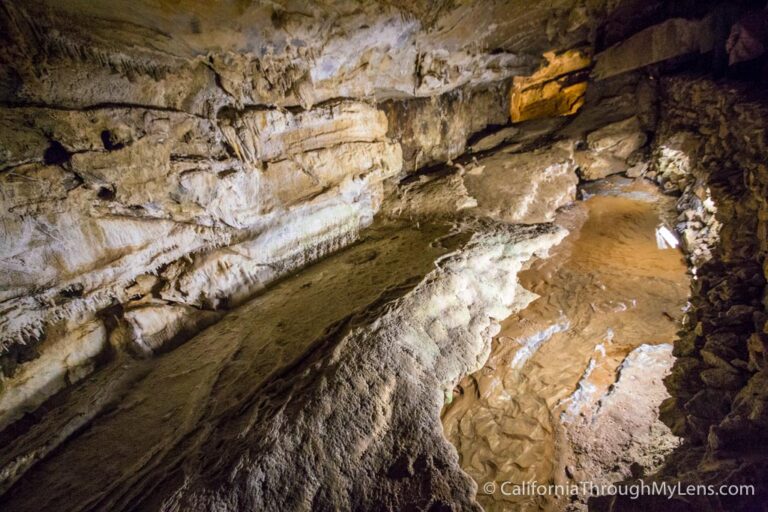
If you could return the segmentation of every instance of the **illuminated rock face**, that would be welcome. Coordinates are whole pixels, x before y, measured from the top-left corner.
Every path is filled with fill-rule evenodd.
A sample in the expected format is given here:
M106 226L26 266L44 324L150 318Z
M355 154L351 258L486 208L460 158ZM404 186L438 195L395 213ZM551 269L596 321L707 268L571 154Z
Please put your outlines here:
M717 214L760 225L759 192L743 207L708 207L716 192L704 174L676 173L677 157L663 152L656 114L657 83L634 70L708 49L708 39L694 37L702 21L660 19L678 13L647 1L651 16L630 1L477 2L403 1L152 2L147 0L75 2L33 1L0 4L0 447L0 509L46 509L65 502L82 509L195 509L474 509L474 489L439 430L438 412L443 398L460 377L482 365L498 322L534 297L515 284L518 269L559 242L565 232L549 223L577 198L576 184L618 173L656 178L668 192L682 191L683 243L696 267L716 258ZM714 389L759 389L760 380L713 367L699 379ZM712 443L729 443L760 403L744 397L730 401L739 418L725 423ZM601 28L618 14L638 25L610 39ZM749 371L762 366L759 330L749 340ZM686 418L691 440L705 437L706 422ZM723 222L721 238L735 241L736 225ZM634 49L650 41L658 47L640 59ZM297 467L317 486L301 489ZM730 312L740 322L759 305ZM739 244L727 242L724 249L743 256ZM686 394L674 395L689 410Z
M578 164L580 177L585 180L590 181L604 178L610 175L628 171L629 166L629 159L647 143L647 135L642 129L641 124L636 116L622 121L608 125L589 134L586 139L586 150L576 153L574 158Z
M3 46L0 97L9 106L0 112L3 143L0 168L13 171L3 175L3 306L1 346L40 339L49 325L74 316L84 321L116 300L122 304L132 298L126 291L138 276L161 273L154 297L196 307L236 303L279 275L352 241L361 227L369 223L381 200L381 183L391 177L454 158L463 152L469 136L490 124L505 124L506 79L532 68L538 55L554 42L567 45L590 29L586 19L549 38L532 29L524 36L516 24L538 25L552 14L549 10L486 2L446 9L442 5L341 2L331 10L322 4L238 6L177 5L172 9L138 1L124 11L100 2L78 7L42 1L3 7L2 22L8 43ZM212 249L236 245L237 256L208 254ZM469 17L478 19L474 29L455 21Z
M284 2L260 4L182 2L170 7L149 2L65 4L45 0L1 6L0 106L0 275L1 425L8 425L34 410L49 397L84 378L118 354L146 357L165 353L284 276L356 241L378 212L388 187L406 174L461 156L472 134L507 122L509 79L532 71L542 53L553 45L569 46L590 32L592 21L586 18L548 35L537 28L574 1L563 0L545 8L494 2L468 4L392 2Z
M542 118L573 115L584 105L584 97L587 87L586 72L591 62L591 58L576 50L570 50L561 54L550 52L544 54L547 64L532 75L525 77L515 77L510 93L510 117L513 122Z

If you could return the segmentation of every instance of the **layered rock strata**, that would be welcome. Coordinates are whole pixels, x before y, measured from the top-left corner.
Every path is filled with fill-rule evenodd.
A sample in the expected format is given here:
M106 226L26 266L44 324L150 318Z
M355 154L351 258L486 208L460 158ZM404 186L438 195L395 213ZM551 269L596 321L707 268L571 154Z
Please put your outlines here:
M473 133L506 123L508 79L535 70L542 53L553 46L569 47L589 35L595 22L583 9L566 16L571 0L534 8L517 3L479 2L471 4L379 2L282 2L255 5L182 3L169 7L150 3L74 5L38 0L24 4L4 3L0 8L0 129L1 231L0 342L3 388L18 390L0 397L1 424L12 422L70 383L74 383L120 350L142 357L167 351L280 277L354 241L380 208L384 181L459 156ZM38 359L48 352L60 370L40 373ZM97 333L98 341L74 343L80 332ZM592 6L598 18L609 8L602 3Z
M591 60L588 56L577 50L570 50L559 55L554 52L547 52L545 56L547 64L528 77L515 77L510 92L510 117L513 123L532 119L571 115L577 112L583 105L587 84L586 80Z
M91 112L62 112L41 108L13 108L4 110L3 137L12 142L5 146L2 198L4 211L2 261L5 284L2 306L2 342L5 349L18 350L18 342L29 342L42 353L59 344L53 326L65 319L71 326L88 322L126 325L112 338L113 345L137 345L140 352L152 351L186 329L191 330L209 312L238 304L279 277L355 239L362 228L369 225L383 198L383 180L400 172L402 163L400 146L386 138L387 121L383 111L359 102L339 102L301 113L264 109L229 112L218 120L205 120L186 114L130 109L101 109ZM12 353L5 355L7 387L35 386L12 366L23 361ZM39 386L39 396L26 407L33 408L58 388L52 385ZM4 424L22 412L3 400L1 410ZM46 151L56 143L63 147L61 160L51 162ZM105 345L107 332L102 326L101 346Z
M436 411L458 377L482 364L495 322L532 299L513 278L522 263L562 237L553 227L509 228L488 221L535 223L548 221L575 196L575 183L619 173L657 178L668 193L682 193L678 227L699 279L690 322L676 348L665 420L689 442L659 478L750 482L761 475L757 455L746 453L744 439L762 440L764 421L763 333L764 185L764 106L739 100L745 93L694 81L664 81L661 106L671 114L649 150L649 134L656 129L656 81L628 71L696 58L713 47L710 18L662 20L665 15L698 16L659 2L502 2L187 2L34 2L0 4L0 274L0 437L0 485L7 508L38 510L67 502L80 509L277 508L476 508L474 488L440 434ZM586 61L533 85L530 111L570 113L585 103L576 117L507 126L509 83L546 65L540 56L574 48L598 49L590 87L583 91ZM412 219L419 228L369 229L385 200L387 216ZM748 510L749 502L701 499L699 508ZM445 181L423 170L447 161L457 163ZM439 217L466 226L462 235L426 223ZM346 247L349 251L282 282L285 277ZM304 470L308 486L288 473L287 466ZM451 305L438 316L436 299ZM555 95L538 94L556 81ZM504 154L484 153L504 143Z

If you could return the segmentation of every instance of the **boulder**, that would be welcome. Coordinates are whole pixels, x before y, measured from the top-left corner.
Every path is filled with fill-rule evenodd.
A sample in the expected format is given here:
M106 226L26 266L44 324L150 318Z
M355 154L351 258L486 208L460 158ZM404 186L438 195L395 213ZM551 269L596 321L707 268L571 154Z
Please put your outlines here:
M624 172L628 170L628 159L647 142L647 135L642 129L640 121L637 117L632 117L625 120L611 124L587 135L587 150L575 152L574 159L579 167L579 176L583 179L589 181L601 179L613 174Z

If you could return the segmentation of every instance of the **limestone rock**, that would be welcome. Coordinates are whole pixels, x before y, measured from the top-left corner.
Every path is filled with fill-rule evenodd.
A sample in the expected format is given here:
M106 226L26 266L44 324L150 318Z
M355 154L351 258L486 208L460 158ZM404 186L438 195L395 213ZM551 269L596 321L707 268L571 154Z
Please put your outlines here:
M381 108L385 111L388 121L388 136L393 139L399 141L403 152L403 167L405 172L411 172L423 167L452 160L462 154L465 150L470 136L484 129L489 125L504 125L507 121L507 109L508 99L506 92L509 82L505 81L488 86L472 88L466 87L435 98L411 100L393 100L382 103Z
M738 389L743 385L743 380L738 373L721 368L715 368L702 371L700 375L701 380L706 386L717 389L725 389L729 390Z
M504 223L549 223L556 210L573 200L578 179L593 180L619 172L655 178L667 193L679 195L677 228L697 279L671 373L666 415L688 443L672 454L659 479L698 482L764 481L759 463L768 423L765 368L768 195L766 109L737 86L684 76L655 80L629 72L702 54L714 48L711 18L664 19L675 8L660 3L560 0L539 3L489 1L175 2L67 2L34 0L0 4L0 367L0 431L0 493L0 508L42 510L60 507L106 510L477 509L476 490L440 431L439 410L461 376L483 365L500 320L533 300L517 283L517 271L564 236L553 226L511 227ZM597 428L614 427L631 404L623 386L633 381L655 397L661 388L628 359L618 383L595 414ZM414 225L391 230L371 226L384 201ZM699 497L680 508L747 510L744 501ZM622 43L601 22L615 10L627 20ZM592 72L600 83L586 89L589 48L605 47ZM508 121L577 112L573 118L507 127ZM506 144L505 150L469 165L466 146L479 153ZM654 468L654 454L633 452L633 439L616 442ZM669 448L667 432L647 423L621 427L652 430ZM526 425L505 425L512 436L527 436ZM643 149L650 131L656 131L652 153ZM543 54L549 65L535 73Z
M0 396L0 431L25 413L33 411L47 399L65 387L79 381L94 371L97 358L107 346L106 330L102 322L95 320L64 332L59 338L52 335L45 342L46 346L40 357L25 365L10 379L3 381Z
M592 74L598 79L603 79L686 54L705 53L711 50L713 45L712 25L709 19L699 20L689 20L681 18L674 18L644 29L626 40L602 52L595 56L596 63Z
M296 115L271 111L246 112L213 124L187 115L152 112L142 115L131 109L103 110L62 115L55 131L71 153L65 165L78 180L67 180L67 171L43 164L24 164L28 181L39 182L52 172L58 175L59 190L24 188L23 194L10 187L2 197L9 213L3 225L3 237L16 242L3 246L8 279L2 337L7 342L27 336L34 337L43 324L74 312L105 307L112 296L123 300L125 285L141 272L151 270L189 254L262 236L280 225L280 229L301 213L326 211L338 219L347 219L345 240L368 223L381 201L381 181L401 171L401 148L384 140L388 124L383 112L362 103L347 102ZM59 115L47 109L13 111L10 119L28 118L34 133L44 133ZM304 262L323 252L319 247L343 235L324 230L331 239L306 239ZM291 244L291 253L282 259L294 259L302 249L287 231L280 234L282 247ZM133 136L107 140L108 149L101 137L116 123ZM40 307L73 285L80 291L53 307ZM12 173L2 176L12 184L19 183L20 174ZM15 155L13 163L32 157ZM39 146L36 158L41 158L44 148ZM228 157L226 146L235 153Z
M627 161L633 153L646 144L647 136L642 130L638 117L634 117L612 124L591 133L587 136L587 144L588 150L578 152L573 156L579 167L579 176L585 180L594 180L604 178L610 175L626 171L628 167Z
M491 133L481 132L478 137L471 141L470 150L474 153L483 152L501 146L500 150L507 153L514 153L528 151L544 144L550 139L554 137L567 121L561 117L538 119L517 123L513 126L508 126L495 130L486 130Z
M399 187L396 193L383 208L387 215L394 218L431 219L452 219L458 217L477 206L477 200L470 195L465 184L464 173L458 171L448 175L422 176L417 180ZM471 169L483 169L474 167Z
M644 145L647 140L646 134L642 132L639 118L633 117L626 120L609 125L589 134L586 139L590 149L599 153L608 153L617 158L626 160L635 151Z
M689 318L682 334L686 356L676 361L668 385L674 399L668 419L684 414L686 446L700 446L693 450L679 449L668 458L668 468L658 478L667 481L728 483L756 482L763 478L762 463L745 462L764 459L764 402L765 377L762 367L765 281L761 265L764 255L758 248L765 237L762 209L765 177L762 152L765 145L765 107L762 103L745 100L736 88L706 80L675 78L663 81L663 110L666 114L660 121L653 159L660 181L670 193L680 193L678 230L684 233L685 246L697 277ZM757 484L754 495L703 497L682 505L683 510L749 510L766 501L764 487ZM646 508L655 506L651 499L642 498L637 505ZM622 507L624 502L614 502L612 506Z
M478 235L465 253L441 262L440 268L371 327L352 331L326 361L318 361L315 365L329 365L331 372L320 387L302 386L309 393L295 399L290 413L281 414L246 434L251 437L267 436L273 440L263 445L272 447L257 454L235 456L232 461L244 470L215 485L231 488L230 493L253 501L257 507L288 508L301 493L250 493L247 481L269 475L264 484L285 490L297 484L292 477L298 464L308 471L324 471L318 465L304 466L303 460L334 460L352 474L349 483L353 488L365 484L370 490L364 493L340 491L347 486L329 488L322 500L338 508L370 507L384 499L395 509L414 497L409 490L409 471L398 471L396 467L410 467L415 464L441 480L451 475L461 491L451 499L436 487L433 499L459 501L465 509L476 509L466 477L457 475L453 457L448 455L438 419L443 394L432 391L425 393L413 385L421 379L429 379L431 389L451 389L462 374L481 365L489 351L487 334L493 322L479 318L477 314L498 318L507 315L515 295L515 280L500 279L500 274L512 271L533 252L539 252L563 235L554 232L526 242L520 241L504 249L498 245L505 237ZM231 507L208 491L209 482L205 472L192 477L191 485L168 499L166 507ZM329 433L322 444L313 445L285 432L299 432L321 415ZM363 473L388 474L380 484L364 483ZM502 297L502 302L487 309L482 305L482 296ZM428 439L433 447L430 456L417 447ZM495 271L485 277L488 258L493 258ZM275 420L280 423L281 441L273 438ZM351 405L330 411L323 402ZM361 368L378 368L369 379ZM396 375L404 369L411 377L402 381ZM316 380L318 373L310 369L305 378ZM481 302L459 300L459 296L474 297ZM349 426L362 419L361 428ZM371 427L379 433L371 438ZM465 342L455 344L457 336ZM342 384L349 378L352 385Z
M574 425L568 425L570 441L575 444L579 466L597 482L610 483L631 476L631 463L638 464L648 473L656 471L660 466L664 457L680 444L680 440L658 419L657 405L668 396L661 379L671 368L673 361L671 345L642 345L631 352L620 365L616 382L607 393L582 409L581 416L573 420Z
M248 110L234 115L224 114L220 126L228 143L240 160L251 163L287 158L295 154L323 148L335 144L355 142L372 142L382 139L387 133L387 120L383 113L374 107L362 103L349 101L320 106L314 109L296 114L273 109L265 110Z
M428 176L421 176L419 180L405 185L398 190L397 195L387 206L388 213L395 217L455 218L460 217L488 218L511 224L533 224L553 221L557 210L575 200L578 179L568 152L561 148L551 148L546 150L511 154L503 152L474 161L466 166L457 163L458 172L438 173Z
M121 345L131 352L141 356L149 356L167 351L173 348L174 341L185 340L198 332L203 328L214 323L221 317L220 313L209 311L202 311L186 305L155 303L130 306L124 314L122 320L124 324L112 333L112 344Z
M605 177L623 172L627 169L626 163L623 161L610 155L602 155L587 151L582 152L578 152L574 154L574 161L578 167L578 173L580 178L584 180L591 181L605 178Z
M287 509L300 506L306 481L332 481L316 499L316 505L335 509L370 508L382 502L397 510L416 502L459 504L462 509L475 510L474 485L458 467L455 452L443 436L439 416L445 393L466 373L483 365L498 321L531 300L527 293L519 301L516 274L535 255L543 255L566 234L555 226L516 227L497 225L481 229L467 242L433 244L431 237L447 231L428 227L369 233L364 241L287 280L175 350L149 365L149 373L125 392L127 406L95 419L85 436L75 434L57 454L41 461L2 499L4 507L27 499L41 506L66 496L89 496L89 489L101 488L100 503L111 510L157 502L160 509L182 508L235 510L250 502L257 509ZM53 492L28 494L30 481L48 478L60 463L72 468L72 457L103 457L95 447L115 446L135 442L105 462L111 469L133 467L150 456L154 462L140 465L138 470L94 473L87 464L90 479L71 471ZM182 459L186 484L181 488L166 478ZM319 437L307 437L311 425L326 425ZM409 250L417 267L403 266L400 259ZM314 300L339 292L343 296L332 304ZM433 476L427 489L420 482L425 472ZM270 489L249 486L255 477ZM297 470L313 476L297 481ZM413 280L414 272L426 272L426 277ZM307 347L317 355L306 357Z
M515 77L510 92L510 116L513 123L532 119L571 115L575 113L582 107L587 86L585 81L574 78L577 73L584 70L590 66L591 60L588 56L577 50L570 50L559 54L548 52L544 54L547 64L543 66L533 75L526 77Z
M568 152L560 148L553 148L547 150L515 154L500 153L477 161L484 169L481 175L466 174L464 181L470 196L476 199L478 204L475 213L511 223L536 223L552 221L557 209L570 203L575 199L576 187L578 180L573 163Z
M492 133L474 142L470 147L472 152L480 152L489 150L502 144L510 142L514 140L516 135L520 133L520 128L513 126L508 126Z
M713 200L711 190L707 183L707 176L701 166L703 143L702 137L690 131L677 131L659 139L655 142L653 171L657 182L669 193L682 193L677 208L681 212L677 229L682 235L682 241L692 265L697 268L712 258L712 253L719 240L721 224L717 219L717 206Z
M561 32L548 34L540 28L573 2L566 0L552 7L484 2L463 5L416 3L340 2L332 7L320 3L296 5L288 1L247 6L179 4L175 8L184 15L169 16L164 9L146 1L135 4L130 15L115 10L102 3L79 7L38 3L9 7L4 19L11 44L3 54L4 60L15 64L4 70L4 83L22 83L14 91L19 100L34 103L51 101L74 109L91 104L134 104L210 115L224 105L249 105L312 106L336 97L375 97L383 99L411 96L435 96L465 85L474 86L531 71L538 56L556 43L565 47L582 39L595 21L588 18ZM26 54L48 62L49 75L40 77L13 57ZM87 95L58 86L62 83L84 83ZM473 24L459 23L472 18Z

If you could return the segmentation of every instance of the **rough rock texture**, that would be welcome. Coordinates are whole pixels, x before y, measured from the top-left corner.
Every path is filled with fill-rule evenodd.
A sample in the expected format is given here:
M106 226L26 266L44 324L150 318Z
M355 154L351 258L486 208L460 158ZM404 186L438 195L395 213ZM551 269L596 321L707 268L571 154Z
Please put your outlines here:
M491 338L498 330L498 320L525 306L532 296L520 290L515 275L534 254L543 255L566 234L554 226L527 227L481 226L467 243L468 235L425 224L421 229L393 226L366 232L364 241L288 279L161 359L138 362L117 362L107 385L97 381L78 389L72 401L90 409L121 381L129 383L118 409L94 420L83 436L72 428L82 418L53 415L21 436L13 459L4 461L4 479L16 479L24 469L29 473L1 499L4 510L35 510L66 501L69 508L123 509L138 505L142 510L289 510L299 508L387 510L450 505L466 510L476 509L473 484L457 467L454 450L443 437L438 415L445 395L462 375L481 366L488 354ZM54 455L29 468L52 447L41 434L48 428L72 437ZM100 458L106 450L112 454L108 461ZM92 474L96 459L102 471ZM326 297L338 296L330 305ZM403 256L412 264L401 265Z
M650 181L618 178L589 184L588 198L558 212L555 222L571 232L546 260L540 260L520 275L521 283L539 297L524 310L502 322L502 330L493 342L491 356L483 369L462 379L442 417L446 435L456 446L462 467L478 483L478 500L487 511L584 511L587 497L523 492L518 495L506 493L499 487L507 480L514 485L532 481L565 485L587 481L607 483L614 477L630 476L633 461L654 469L673 441L668 428L659 421L656 410L666 395L662 379L672 361L669 353L690 285L680 251L659 249L654 231L660 220L674 210L674 198L663 196ZM667 345L666 358L640 358L647 366L635 366L622 378L619 369L633 349L653 342ZM624 409L628 399L637 395L630 409ZM629 459L629 455L643 455L635 461ZM616 401L609 399L614 388Z
M388 123L382 111L360 102L338 102L304 113L260 109L228 112L218 120L205 120L188 114L121 108L63 112L44 108L14 108L2 110L2 137L14 143L4 146L2 182L2 269L5 281L2 294L2 346L10 349L6 387L16 387L14 342L38 343L61 319L86 322L120 302L129 310L136 301L154 300L168 325L151 329L153 351L182 331L193 332L201 314L185 308L217 309L237 304L282 275L354 240L360 229L370 223L383 197L382 180L401 172L401 147L385 138ZM126 319L138 339L147 324ZM61 146L58 157L51 162L50 147Z
M168 7L148 2L65 4L40 0L21 5L3 5L4 37L14 44L3 49L4 60L13 65L3 68L3 101L56 104L70 108L109 103L126 103L185 111L206 116L223 106L269 104L307 107L338 97L374 97L378 99L413 96L434 96L464 85L481 84L509 77L534 68L543 53L554 48L568 48L586 39L610 6L610 2L592 2L588 8L575 0L564 0L533 6L525 2L484 1L461 4L450 2L416 2L294 1L248 4L233 2L206 4L183 1ZM60 84L85 83L88 95ZM32 62L43 63L47 73L36 73Z
M575 166L567 150L559 147L554 147L538 151L512 154L500 152L492 156L478 160L476 169L468 171L464 180L469 194L478 201L477 214L497 219L503 222L533 224L531 223L553 222L556 210L570 203L575 199L578 180L575 171Z
M691 20L680 18L674 18L652 26L635 34L629 38L595 56L595 67L592 74L598 79L602 79L677 57L692 54L702 54L712 50L713 44L712 23L710 19Z
M474 89L463 87L453 92L436 97L412 100L393 100L382 103L381 108L386 112L389 123L388 137L400 141L402 147L404 172L410 172L428 166L449 161L461 155L465 150L470 136L483 130L490 125L505 125L508 118L507 110L509 82L505 81L487 87Z
M561 147L554 147L530 152L507 153L503 150L483 158L475 158L466 165L457 163L455 169L444 169L436 173L419 175L418 178L399 187L384 209L391 217L419 217L452 219L460 217L491 219L510 224L532 224L552 222L558 209L575 201L578 179L569 152Z
M766 402L766 353L765 256L768 247L766 197L768 178L764 156L768 143L765 100L750 100L750 92L742 87L715 84L704 79L676 78L663 81L663 107L667 113L660 127L657 146L661 149L670 141L679 143L672 149L697 148L695 152L685 154L695 172L683 182L703 178L716 208L715 216L722 226L712 258L698 268L691 309L679 341L675 343L674 352L677 359L666 382L672 396L662 409L662 418L676 434L685 436L686 443L668 458L665 468L653 478L671 483L724 485L756 485L756 495L699 495L669 499L665 496L631 500L627 497L593 500L594 510L642 510L662 506L684 511L743 511L764 510L768 499L765 488ZM693 137L698 144L679 144Z
M54 345L58 326L103 321L112 344L145 354L162 352L207 323L223 310L243 302L276 279L355 240L360 230L370 224L382 201L384 180L459 156L474 133L506 123L508 82L513 76L533 72L545 51L585 41L611 6L603 0L583 7L575 0L561 0L532 8L524 2L371 2L335 1L250 3L148 2L58 2L35 0L0 5L0 168L2 219L0 223L0 343L3 386L15 387L19 370Z
M42 354L16 372L12 381L4 383L0 397L0 431L26 413L32 412L48 398L60 389L68 385L74 384L93 371L97 356L102 353L107 345L107 335L105 327L100 321L96 320L84 324L75 326L64 324L60 329L63 333L52 333L46 342L51 346L40 346Z
M577 50L570 50L559 55L554 52L545 53L547 64L528 77L515 77L510 92L510 117L513 122L575 114L583 105L587 84L585 80L587 76L586 70L592 62L588 56Z
M522 263L563 237L552 227L509 228L489 221L541 223L573 199L577 168L586 181L618 172L656 177L671 192L681 192L679 228L700 276L691 325L676 348L681 355L669 380L674 399L664 417L698 449L716 479L740 462L743 439L762 439L765 425L763 267L765 247L764 110L736 105L719 91L666 83L664 104L674 115L648 152L647 132L655 126L655 81L630 71L703 53L712 47L711 19L662 19L671 12L653 1L641 8L636 0L477 1L465 2L314 0L192 2L35 0L0 4L0 364L0 487L4 509L39 510L67 506L74 509L421 509L476 508L473 486L440 433L437 415L443 396L463 374L483 363L497 320L531 300L514 279ZM415 228L367 231L386 199L388 215L412 218ZM584 106L573 119L507 126L510 107L518 119L573 112ZM594 86L583 91L588 60L574 48L597 54ZM437 217L464 226L461 233L424 225ZM458 172L436 176L423 168L454 162ZM691 133L698 163L684 164L689 141L681 133ZM510 104L508 87L543 67L517 91ZM701 471L677 457L668 471ZM700 108L710 113L702 126L687 117ZM575 65L560 66L554 56L574 57ZM738 470L752 477L751 460ZM499 155L482 153L505 143Z
M109 304L110 298L125 296L124 290L139 272L152 272L178 258L211 247L250 239L264 247L260 252L263 266L298 257L286 252L281 244L301 244L307 251L338 238L348 237L370 220L381 198L380 181L400 171L400 147L385 140L387 121L382 113L364 104L346 102L298 115L276 111L245 111L218 124L183 114L117 109L92 113L68 112L63 114L47 109L12 109L4 111L3 137L13 141L20 125L32 125L22 133L35 142L6 146L3 199L5 209L3 263L8 286L3 295L3 338L6 342L38 328L41 323ZM291 226L292 220L308 212L336 217L336 227ZM43 159L48 136L65 146L65 161L50 166ZM195 305L202 301L184 288L175 290ZM65 185L69 176L70 190L51 191L47 187ZM283 240L269 240L271 231L279 230ZM119 140L105 139L121 133Z
M676 227L681 236L681 242L694 272L712 258L712 252L719 242L719 233L722 226L716 215L717 209L708 182L708 175L704 167L699 164L703 146L703 136L697 133L682 131L656 138L651 171L645 174L648 178L654 178L667 193L679 193L678 208L680 213Z
M631 476L630 470L637 468L651 474L661 467L664 459L680 442L658 418L659 406L669 395L662 380L669 372L673 363L672 344L642 345L631 352L622 362L615 382L603 396L587 396L586 400L575 408L569 403L568 436L574 448L576 463L579 471L588 476L594 484L607 485Z
M410 507L456 507L466 510L478 509L469 480L458 470L453 450L442 436L438 415L445 396L463 375L481 366L489 354L491 337L499 328L496 321L527 305L531 296L518 293L517 280L511 278L534 253L541 254L564 236L564 231L536 229L476 235L465 250L441 261L437 270L367 327L353 329L327 356L312 364L291 386L305 391L285 402L255 404L257 408L276 411L274 417L239 434L228 424L222 437L214 436L210 445L227 440L225 457L235 469L224 482L216 480L217 470L201 465L161 508L166 509L294 509L312 504L329 509L401 510ZM322 422L324 437L308 440L304 437ZM218 459L222 452L209 449L207 457ZM296 470L308 475L307 480L296 481ZM330 464L315 465L315 460L336 461ZM369 475L387 475L372 483ZM250 447L246 455L237 455L244 446ZM418 471L418 479L408 478Z
M355 242L379 209L390 179L458 157L476 132L507 123L509 79L534 71L544 52L588 41L610 3L562 0L533 7L523 2L325 2L218 3L94 2L65 3L38 0L0 5L0 205L0 274L1 421L12 444L2 455L2 486L4 490L101 413L155 360L151 358L132 365L134 358L183 357L177 345L288 274ZM158 447L149 431L136 428L133 444ZM102 366L101 370L77 387L69 386ZM222 340L209 339L211 360ZM103 487L78 496L93 501ZM175 389L161 378L154 387ZM59 409L56 400L74 405ZM49 396L55 400L36 410Z
M131 351L119 351L102 363L103 369L2 432L4 449L0 455L0 487L4 490L31 468L36 471L30 478L52 477L67 496L68 504L78 500L90 502L108 486L116 485L123 479L138 478L135 469L147 455L176 442L178 433L197 427L198 409L206 388L198 387L233 361L233 385L239 396L256 392L273 371L299 359L355 311L373 307L380 296L387 300L404 294L432 269L437 258L461 246L469 236L461 233L453 234L445 227L425 225L420 229L396 226L366 230L360 243L327 258L296 276L275 285L271 290L225 318L206 335L200 335L158 358L144 359L129 358ZM125 316L149 327L155 327L153 308L130 309ZM94 466L101 467L99 475L110 481L106 483L91 476L85 478L74 468L82 468L91 475ZM45 457L58 447L63 450L61 459ZM104 414L120 403L121 414ZM114 449L125 444L143 448L134 450ZM56 470L61 465L68 467L66 478ZM75 438L89 424L89 436ZM36 486L24 487L37 496ZM125 332L119 325L112 336ZM224 407L237 397L222 401ZM399 264L406 257L410 265ZM51 499L58 500L51 490Z
M632 117L625 120L608 125L588 134L586 140L587 147L585 151L577 152L574 158L578 164L579 175L582 179L590 181L607 177L607 176L627 171L629 166L628 161L647 141L647 136L642 130L641 123L637 117Z

